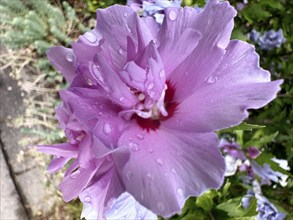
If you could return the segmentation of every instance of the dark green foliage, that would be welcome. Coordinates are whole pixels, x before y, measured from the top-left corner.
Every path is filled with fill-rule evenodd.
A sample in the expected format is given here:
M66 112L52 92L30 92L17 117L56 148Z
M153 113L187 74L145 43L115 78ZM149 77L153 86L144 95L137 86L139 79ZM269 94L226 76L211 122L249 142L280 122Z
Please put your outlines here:
M234 37L240 39L254 29L262 33L271 29L277 30L281 28L286 39L286 43L279 48L276 48L270 51L262 51L256 44L256 49L260 56L261 67L268 70L272 73L272 79L284 79L281 92L279 93L278 98L263 109L257 111L253 111L249 119L249 122L267 126L259 131L259 138L265 138L278 132L279 132L273 143L267 143L263 145L264 149L269 151L277 157L286 159L290 162L291 171L293 168L293 128L292 124L293 114L293 55L292 51L293 47L293 1L289 0L283 0L279 1L271 0L250 0L243 10L238 12L238 15L235 19L235 28L233 34ZM229 1L235 6L242 1ZM238 33L244 33L241 37Z
M91 13L95 13L98 8L103 8L116 4L124 4L124 5L126 4L126 0L84 0L88 8L88 9Z
M1 14L0 21L1 29L0 38L2 43L11 48L15 49L19 49L27 47L34 47L40 55L44 55L45 51L51 46L56 44L69 45L72 40L73 32L78 30L78 33L84 32L86 29L76 16L75 11L67 2L63 2L62 6L52 5L46 0L2 0L0 3L0 10Z

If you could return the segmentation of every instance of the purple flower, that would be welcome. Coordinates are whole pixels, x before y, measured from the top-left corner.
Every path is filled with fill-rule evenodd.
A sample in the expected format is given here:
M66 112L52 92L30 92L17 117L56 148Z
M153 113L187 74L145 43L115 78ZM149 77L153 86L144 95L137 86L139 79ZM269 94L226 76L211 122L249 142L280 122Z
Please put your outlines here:
M281 44L285 43L286 41L286 40L283 35L283 31L280 29L277 31L271 30L266 32L265 31L263 35L260 35L260 33L253 29L249 35L250 40L251 40L257 43L259 46L261 50L271 50L277 47L277 48L281 46Z
M257 210L259 214L257 215L257 219L260 220L282 220L284 219L286 215L283 213L279 212L275 206L271 203L270 203L268 199L262 195L257 194L256 196L257 200Z
M191 195L197 196L210 188L219 188L224 180L225 162L218 148L218 138L214 131L241 123L248 115L247 109L258 109L276 97L282 80L270 82L270 74L259 67L258 57L251 45L240 41L229 41L233 25L233 18L237 12L226 2L211 1L200 14L192 8L169 8L165 10L165 17L162 25L139 18L132 8L117 5L97 11L97 25L95 29L80 36L78 42L72 42L72 49L61 47L52 47L48 52L48 57L57 70L61 72L70 85L68 89L59 92L64 104L57 109L57 118L68 139L67 143L53 145L39 146L40 151L57 156L53 161L51 172L55 172L70 160L72 161L60 186L66 202L79 197L92 218L104 218L111 208L111 201L127 191L139 203L152 212L166 217L180 211L186 199Z
M269 164L265 164L262 166L258 164L254 161L251 161L252 171L253 169L254 174L255 174L260 177L261 181L261 184L270 185L271 185L271 181L276 182L274 183L279 183L283 186L287 185L286 181L288 177L288 176L282 173L272 170ZM280 162L284 160L279 160L273 159L276 163L277 161Z
M255 159L256 158L259 156L260 152L257 148L253 147L249 147L247 150L247 152L246 152L249 158Z
M225 139L221 139L219 146L219 147L222 151L224 153L231 156L232 157L236 160L239 159L242 161L243 161L247 159L242 150L240 145L236 142L230 142Z
M257 210L258 214L256 218L258 220L282 220L287 216L283 213L279 212L277 208L265 197L261 194L255 192L251 190L248 190L246 195L242 198L242 206L247 209L249 206L252 198L255 197L256 197L257 203Z
M156 215L139 204L129 193L125 192L115 201L113 203L110 209L110 210L105 213L106 219L109 220L114 219L112 220L123 219L133 219L148 220L152 220L157 219L157 215Z
M262 195L261 188L260 184L255 180L252 183L252 190L248 190L246 195L242 198L242 206L247 209L249 206L252 198L255 197L257 201L257 210L258 214L257 216L257 220L282 220L287 216L283 213L279 212L277 208L271 203L269 201L266 197Z

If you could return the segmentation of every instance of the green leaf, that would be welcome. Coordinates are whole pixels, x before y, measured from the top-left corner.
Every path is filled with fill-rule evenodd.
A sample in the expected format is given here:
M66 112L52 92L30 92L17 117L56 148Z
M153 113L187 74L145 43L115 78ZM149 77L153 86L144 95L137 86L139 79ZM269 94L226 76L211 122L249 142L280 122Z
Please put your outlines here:
M253 139L245 143L243 147L245 149L250 146L259 147L257 148L263 147L263 145L268 143L272 141L277 137L278 133L279 132L275 132L275 133L270 135L255 139Z
M219 204L216 208L217 209L226 212L229 217L240 217L245 215L246 214L246 210L241 206L241 197L236 198L232 199L231 199L223 203Z
M262 165L267 164L269 164L271 169L275 171L279 172L292 177L292 175L287 171L279 166L279 164L273 161L272 158L275 158L275 156L271 154L266 152L262 152L255 160L258 164Z
M219 131L222 132L233 132L241 130L242 131L251 131L253 129L258 129L263 128L266 126L258 125L248 124L245 122L244 122L239 125L225 129Z
M223 185L222 196L224 197L228 195L229 193L229 189L231 185L231 183L228 178L227 180L224 186Z
M199 208L200 207L206 211L210 211L213 207L214 206L214 202L213 200L217 195L218 197L218 193L217 191L212 189L205 193L201 196L198 198L197 199L196 204Z
M257 207L257 201L255 197L254 196L250 202L250 204L246 211L246 213L242 216L245 217L250 217L255 216L259 213L256 211Z

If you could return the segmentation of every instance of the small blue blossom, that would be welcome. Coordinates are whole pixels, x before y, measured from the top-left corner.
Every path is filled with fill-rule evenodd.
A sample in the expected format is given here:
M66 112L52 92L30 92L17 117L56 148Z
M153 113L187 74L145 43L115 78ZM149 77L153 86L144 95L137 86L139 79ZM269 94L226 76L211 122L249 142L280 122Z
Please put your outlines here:
M145 17L151 16L155 18L157 23L162 24L164 16L164 11L166 8L173 7L180 7L182 2L182 0L144 0L138 1L140 0L135 1L131 0L128 0L127 3L128 5L140 13L142 13L142 16Z
M246 195L242 197L242 206L247 209L249 206L252 198L255 197L257 201L257 210L258 214L256 218L258 220L282 220L287 216L283 213L279 212L277 208L264 196L262 195L261 188L259 184L255 179L252 183L252 190L248 190Z
M284 38L283 31L280 29L277 31L272 30L264 32L263 36L262 34L261 36L260 33L255 30L252 30L249 35L249 39L257 43L259 46L261 50L271 50L274 48L279 48L282 44L286 42L286 39Z
M256 195L258 205L257 206L257 210L259 214L257 215L257 219L260 220L282 220L284 219L286 215L283 213L279 212L275 206L271 203L270 203L268 199L262 195Z

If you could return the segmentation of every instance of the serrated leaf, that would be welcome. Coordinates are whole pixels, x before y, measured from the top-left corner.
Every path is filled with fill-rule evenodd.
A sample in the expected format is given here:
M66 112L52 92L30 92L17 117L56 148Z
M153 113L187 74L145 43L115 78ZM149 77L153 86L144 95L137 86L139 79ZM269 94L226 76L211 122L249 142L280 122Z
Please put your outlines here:
M239 125L229 128L221 130L219 131L222 132L231 132L240 131L238 130L243 131L250 131L254 129L258 129L266 127L261 125L248 124L244 122Z
M246 211L246 213L241 217L252 217L257 215L259 213L256 211L257 207L257 201L255 197L253 197L250 202L249 206Z
M285 174L285 175L292 176L289 172L280 167L279 164L272 160L272 158L275 158L275 156L271 154L266 152L262 152L255 160L258 164L262 165L266 164L270 165L270 168L275 171Z
M218 192L215 190L209 190L209 191L204 193L204 194L197 198L196 203L197 206L205 210L205 211L209 211L213 208L214 204L213 198L214 199L217 195L218 197Z
M266 144L272 141L277 137L278 133L279 132L274 132L276 133L266 136L256 139L253 139L245 143L243 147L245 150L248 147L252 146L260 148L261 147L265 144Z
M224 197L228 195L229 193L229 191L228 191L231 185L231 183L228 178L227 181L223 187L222 193L222 197L223 195Z
M240 217L244 215L245 215L246 212L244 208L242 208L241 203L241 197L237 198L231 199L223 203L219 204L216 208L217 209L226 212L229 217Z

